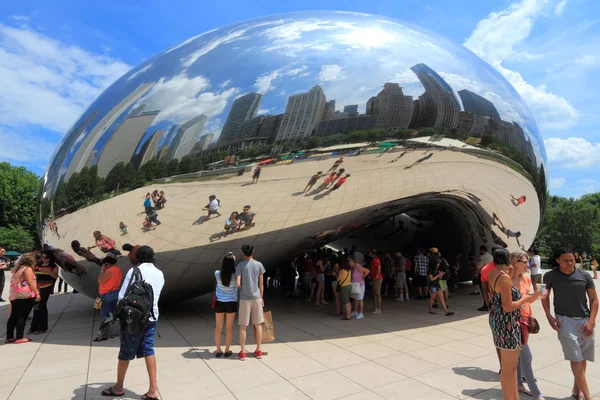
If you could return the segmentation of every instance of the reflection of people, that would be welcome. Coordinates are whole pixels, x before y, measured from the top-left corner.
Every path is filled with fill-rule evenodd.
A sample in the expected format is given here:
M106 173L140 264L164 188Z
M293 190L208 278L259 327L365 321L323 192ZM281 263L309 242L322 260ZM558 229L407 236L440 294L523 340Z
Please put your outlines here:
M209 203L202 209L204 210L208 210L207 220L209 219L211 215L215 215L218 217L222 216L221 215L218 210L220 206L220 202L216 197L215 195L210 195L209 198Z
M521 237L521 232L519 231L513 231L505 227L503 223L499 220L495 213L493 214L494 220L493 224L497 226L500 230L502 232L509 238L513 237L516 238L518 244L520 245L519 240L520 235Z
M126 235L127 233L127 226L122 220L119 224L119 227L122 233L122 235Z
M512 201L514 206L518 206L524 204L526 201L526 197L527 196L523 195L518 198L515 197L511 195Z
M331 171L335 171L343 162L343 157L341 157L337 160L336 160L332 166L326 173L329 173Z
M155 205L156 209L160 209L159 210L164 208L167 201L164 191L161 190L158 195L156 200Z
M433 156L433 153L431 153L426 156L419 159L409 166L406 166L405 169L407 169L411 168L420 163L429 159Z
M238 228L239 227L239 223L238 219L240 214L236 211L235 211L230 214L230 217L226 219L224 228L226 232L232 231Z
M99 231L94 231L93 236L95 240L95 246L88 247L88 250L97 247L104 253L112 252L117 255L121 255L120 251L114 247L115 245L115 241L103 234Z
M322 171L319 171L311 177L307 185L303 191L302 193L304 193L310 190L317 182L322 176Z
M252 211L251 210L251 206L249 205L245 205L243 209L243 211L239 216L239 230L251 227L255 224L253 220L256 214Z
M562 249L557 252L556 258L559 268L548 272L544 275L543 280L546 285L548 296L542 300L543 307L550 325L557 333L566 360L570 361L572 371L574 376L573 397L579 398L582 393L586 399L592 399L585 374L588 360L593 362L595 357L595 345L594 336L595 322L598 311L598 299L594 283L590 275L585 272L575 268L575 258L573 252L568 249ZM550 309L550 294L553 294L554 318L552 315Z
M254 169L252 184L253 184L257 183L260 177L261 171L262 170L260 166L257 166L255 170Z
M392 160L387 163L392 163L396 162L401 158L407 153L407 151L403 151L401 154Z
M324 193L324 195L328 195L332 192L339 189L347 180L348 177L350 177L350 174L348 174L344 177L342 177L337 180L331 189Z
M143 205L146 210L152 207L152 197L150 193L151 192L148 192L145 197L145 199Z
M331 174L327 176L323 182L316 190L317 191L323 190L324 189L334 182L337 176L337 174L336 172L332 172Z
M133 265L134 266L138 265L138 261L136 256L137 250L141 247L140 245L136 245L134 246L128 243L127 243L122 246L123 250L128 252L128 257L130 261Z

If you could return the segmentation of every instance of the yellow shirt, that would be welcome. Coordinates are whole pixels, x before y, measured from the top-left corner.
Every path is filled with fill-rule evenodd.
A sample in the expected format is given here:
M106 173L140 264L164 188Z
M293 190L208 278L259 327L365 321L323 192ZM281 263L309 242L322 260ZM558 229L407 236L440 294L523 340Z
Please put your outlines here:
M340 269L337 280L339 285L343 287L347 286L351 284L351 271L343 269Z

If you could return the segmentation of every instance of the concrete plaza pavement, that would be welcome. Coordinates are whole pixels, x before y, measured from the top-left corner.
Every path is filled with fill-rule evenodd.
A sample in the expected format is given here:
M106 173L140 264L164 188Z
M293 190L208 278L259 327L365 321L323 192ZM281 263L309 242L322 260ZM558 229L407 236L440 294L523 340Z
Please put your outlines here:
M317 307L301 299L284 299L272 292L266 297L266 309L273 312L276 341L263 346L266 354L261 361L250 357L245 363L235 359L214 358L214 317L209 307L210 296L201 297L161 311L158 328L161 337L155 337L161 399L211 399L215 400L276 398L284 400L307 399L464 399L501 399L499 367L492 341L486 314L475 310L481 305L481 298L467 295L472 287L465 285L451 300L452 317L428 314L426 301L413 300L407 304L384 299L382 316L367 312L362 320L342 321L331 314L334 306ZM100 318L92 306L93 301L79 294L66 294L50 297L50 328L47 334L34 336L32 343L17 345L0 345L0 399L17 400L39 398L46 400L77 399L101 399L100 391L113 384L116 377L118 339L97 343L93 342ZM533 309L541 324L541 332L530 337L536 377L546 399L570 399L572 377L568 363L564 361L558 340L544 318L540 302L535 302ZM126 381L126 399L138 399L147 389L147 374L142 359L131 362ZM587 373L592 392L600 400L600 366L590 362ZM7 314L7 302L0 305L0 323L5 326ZM366 298L366 310L370 308L371 300ZM240 347L235 345L231 348L236 354Z

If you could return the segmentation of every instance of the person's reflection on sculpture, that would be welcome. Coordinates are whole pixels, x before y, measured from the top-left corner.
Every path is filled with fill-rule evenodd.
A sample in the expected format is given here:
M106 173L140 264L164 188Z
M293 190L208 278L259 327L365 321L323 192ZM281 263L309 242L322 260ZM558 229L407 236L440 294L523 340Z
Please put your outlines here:
M319 192L327 187L332 183L334 182L337 176L337 172L332 172L331 174L326 177L322 184L315 189L311 194L314 194Z
M348 174L344 177L342 177L337 180L333 186L333 187L323 194L324 195L328 195L334 191L339 189L347 180L350 176L350 174Z
M115 241L107 236L102 234L100 231L94 231L93 236L95 240L95 245L87 248L90 250L97 247L105 254L111 252L117 255L121 255L120 251L114 247L115 245Z
M409 169L419 164L424 161L428 160L429 159L433 156L433 153L429 153L428 155L419 159L412 164L408 166L407 166L403 169Z
M404 156L408 151L403 151L402 153L395 158L388 162L389 163L394 163L396 162Z
M519 197L518 198L512 195L511 196L511 201L515 207L517 207L525 203L526 201L526 197L527 196L523 195Z
M261 171L262 170L261 166L257 166L254 171L252 179L252 184L256 184L258 181L260 177Z
M319 171L311 177L308 183L302 193L304 193L310 190L317 182L322 176L322 171Z
M142 245L135 245L135 246L128 243L127 243L122 246L122 250L128 252L127 256L130 261L134 267L135 266L138 265L138 260L136 255L137 251L141 246Z
M340 157L339 159L335 161L335 162L332 166L326 173L337 170L337 168L344 162L343 157Z
M254 226L255 224L253 220L256 214L252 211L251 210L251 206L249 205L245 205L243 209L243 211L239 216L239 223L238 230L247 229Z
M210 219L211 215L216 215L217 217L221 217L221 213L217 210L220 208L220 202L216 197L215 195L210 195L208 204L202 209L204 210L208 210L208 213L206 217L206 220Z
M162 189L159 193L155 202L155 208L159 210L164 208L167 201L165 194L163 190Z
M496 214L495 213L493 214L494 220L493 225L497 226L500 230L502 232L509 238L514 237L516 240L519 247L521 246L519 240L520 235L521 237L521 232L519 231L514 231L507 228L504 225L498 218Z
M92 262L100 266L102 265L102 264L101 260L97 257L87 248L82 247L79 241L75 240L74 239L71 243L71 247L74 252L88 261Z
M239 214L236 210L230 214L229 218L227 218L225 222L224 229L226 232L226 234L233 232L239 228Z

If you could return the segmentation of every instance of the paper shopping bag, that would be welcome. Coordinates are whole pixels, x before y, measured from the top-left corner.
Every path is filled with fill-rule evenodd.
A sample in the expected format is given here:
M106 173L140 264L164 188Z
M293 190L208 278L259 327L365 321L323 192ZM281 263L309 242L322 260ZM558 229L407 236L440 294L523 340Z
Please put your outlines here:
M263 337L262 342L265 343L269 343L274 341L275 339L275 331L273 323L272 315L271 311L269 311L264 313L263 333Z

